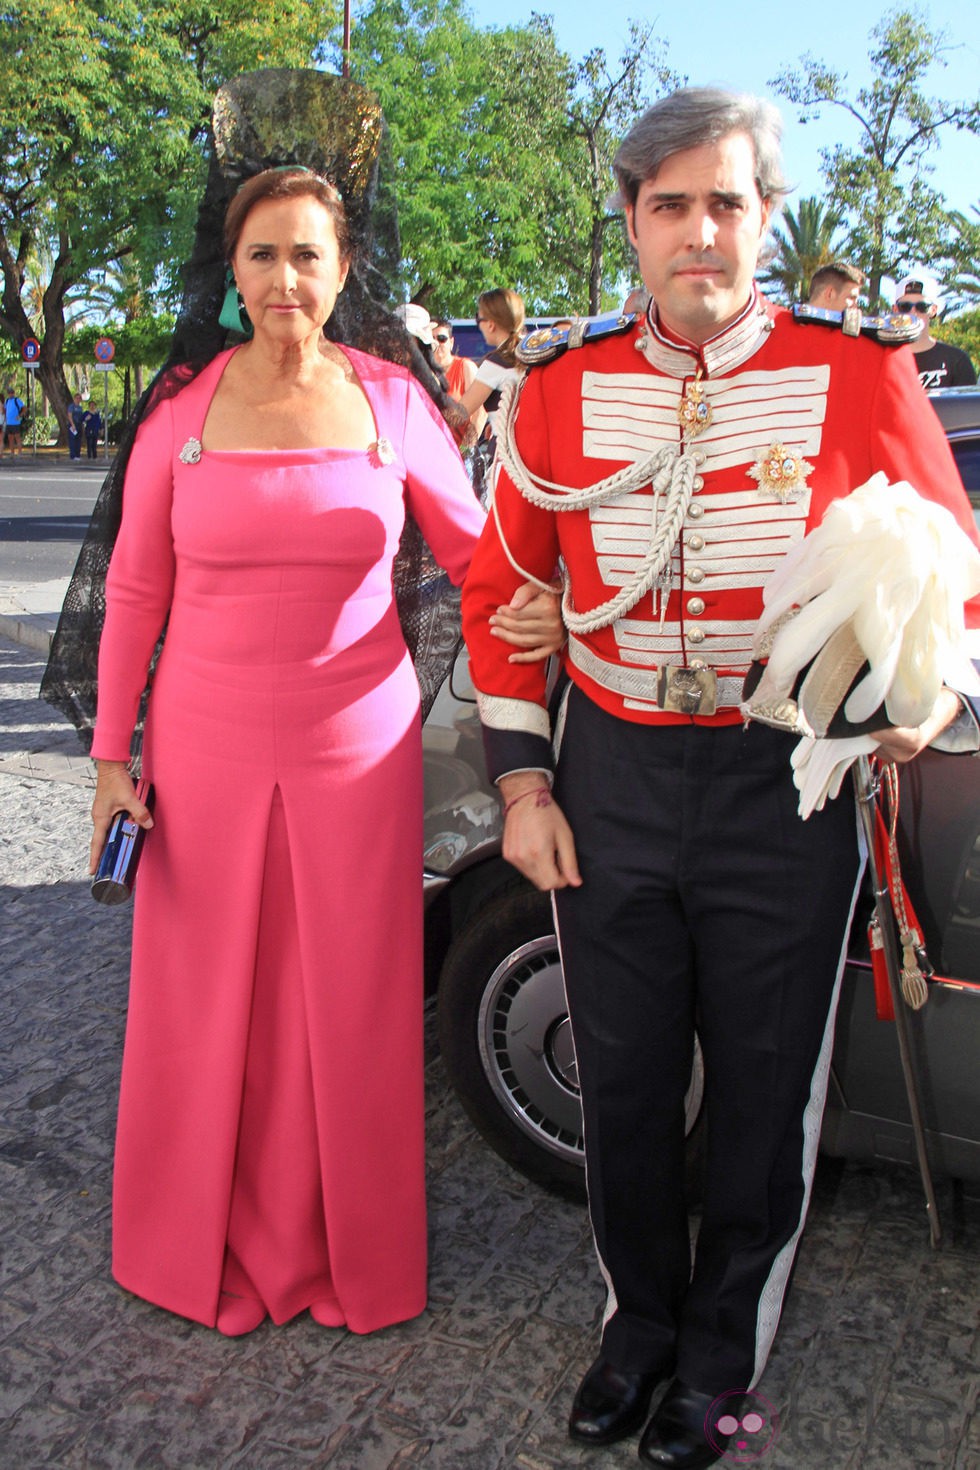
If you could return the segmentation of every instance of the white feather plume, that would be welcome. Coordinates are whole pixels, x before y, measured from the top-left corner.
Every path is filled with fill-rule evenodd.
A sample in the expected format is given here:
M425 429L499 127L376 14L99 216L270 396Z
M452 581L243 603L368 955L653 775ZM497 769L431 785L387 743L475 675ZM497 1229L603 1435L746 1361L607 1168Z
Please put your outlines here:
M832 503L820 524L784 558L763 592L764 608L753 651L758 658L765 634L777 620L798 609L775 636L768 664L751 702L760 704L787 697L798 677L836 629L849 620L870 669L849 697L844 712L855 722L869 717L883 703L893 724L918 725L929 714L944 681L956 670L961 688L980 688L964 651L963 602L980 590L980 554L947 509L919 496L907 483L890 484L880 472L851 494Z
M743 712L748 715L789 698L798 678L836 630L849 623L869 668L844 702L844 713L855 725L871 717L883 704L890 724L915 727L928 717L944 683L965 693L980 693L980 682L967 651L962 604L980 591L980 554L948 510L918 495L908 483L890 484L881 473L829 507L821 524L784 558L763 592L764 606L752 652L759 659L771 642L766 669ZM851 739L802 739L793 756L794 779L801 792L800 811L806 817L837 792L855 756L874 748L874 740L865 735Z

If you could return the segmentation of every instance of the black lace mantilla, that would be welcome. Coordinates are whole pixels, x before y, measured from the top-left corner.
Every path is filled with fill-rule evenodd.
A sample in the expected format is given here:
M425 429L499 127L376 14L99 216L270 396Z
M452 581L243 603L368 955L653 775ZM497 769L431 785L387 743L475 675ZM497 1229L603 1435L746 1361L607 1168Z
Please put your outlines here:
M462 412L432 372L412 338L384 304L399 251L396 214L378 179L384 122L375 98L354 82L320 72L267 69L238 77L217 92L213 120L213 146L206 191L199 209L194 250L183 271L182 303L167 361L135 408L100 492L67 592L39 692L72 720L86 749L90 749L96 713L98 648L105 614L105 579L121 519L123 482L137 428L151 407L179 391L221 351L240 339L221 328L218 319L225 291L222 227L227 204L243 181L270 166L299 164L332 179L344 199L354 249L350 272L325 333L332 340L409 367L453 426ZM403 633L417 669L424 719L449 671L459 645L459 595L435 561L416 523L408 516L394 566L394 590Z

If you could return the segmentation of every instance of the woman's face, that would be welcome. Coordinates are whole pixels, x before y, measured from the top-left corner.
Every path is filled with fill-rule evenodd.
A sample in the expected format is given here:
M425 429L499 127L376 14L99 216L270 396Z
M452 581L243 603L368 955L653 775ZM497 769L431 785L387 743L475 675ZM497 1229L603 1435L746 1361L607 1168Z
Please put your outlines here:
M447 325L439 323L433 328L433 358L437 366L444 371L448 369L452 360L454 348L454 340L451 329Z
M476 321L486 344L491 348L501 345L507 338L507 331L484 314L485 309L478 305Z
M263 199L247 214L232 261L235 279L256 334L289 345L320 331L329 318L347 276L348 262L341 259L334 224L329 211L314 197L307 195L286 199Z

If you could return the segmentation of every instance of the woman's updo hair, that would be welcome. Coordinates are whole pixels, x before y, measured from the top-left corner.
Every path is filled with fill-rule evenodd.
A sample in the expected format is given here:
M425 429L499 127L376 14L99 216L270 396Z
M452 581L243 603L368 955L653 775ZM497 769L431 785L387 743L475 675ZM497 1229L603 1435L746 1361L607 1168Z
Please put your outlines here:
M225 217L223 235L225 258L230 263L237 249L247 216L258 203L268 200L284 200L309 196L318 201L330 215L335 229L341 260L350 259L352 247L345 209L339 192L329 180L301 166L267 169L255 175L242 185L229 203Z
M508 333L505 341L496 351L513 365L516 361L515 350L524 333L525 309L523 298L516 291L506 288L496 288L481 294L478 299L478 314L489 319L498 327Z

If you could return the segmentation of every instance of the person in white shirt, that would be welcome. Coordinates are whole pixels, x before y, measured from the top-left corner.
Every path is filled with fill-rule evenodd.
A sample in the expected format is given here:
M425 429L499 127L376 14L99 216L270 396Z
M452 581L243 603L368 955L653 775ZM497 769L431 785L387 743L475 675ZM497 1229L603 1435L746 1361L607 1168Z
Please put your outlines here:
M524 333L525 313L523 298L515 291L505 288L497 288L481 294L478 300L476 322L490 351L480 364L474 381L462 396L461 403L470 415L478 408L485 407L490 423L491 436L495 436L495 420L503 387L518 376L516 348Z

